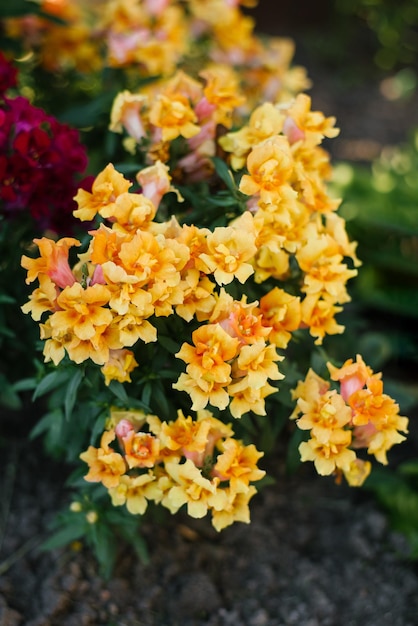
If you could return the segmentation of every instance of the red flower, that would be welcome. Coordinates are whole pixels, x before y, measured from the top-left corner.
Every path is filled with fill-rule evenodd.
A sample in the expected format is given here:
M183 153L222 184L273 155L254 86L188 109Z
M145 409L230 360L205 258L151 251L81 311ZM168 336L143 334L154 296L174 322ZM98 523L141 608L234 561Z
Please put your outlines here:
M80 143L78 131L48 115L41 109L33 106L23 96L10 99L4 96L0 116L0 212L10 219L28 212L35 222L36 230L40 232L51 230L59 234L71 234L78 223L72 214L77 205L73 199L79 187L91 187L90 178L83 182L80 178L87 165L87 157L85 147Z

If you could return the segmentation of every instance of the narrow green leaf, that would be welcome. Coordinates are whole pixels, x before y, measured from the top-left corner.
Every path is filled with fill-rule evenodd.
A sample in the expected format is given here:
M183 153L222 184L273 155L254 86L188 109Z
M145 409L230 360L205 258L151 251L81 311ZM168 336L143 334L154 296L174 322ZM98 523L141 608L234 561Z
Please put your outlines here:
M53 533L51 537L41 544L41 550L47 551L62 547L80 538L85 535L87 522L84 520L75 520L70 523L68 520L68 525Z
M223 160L218 157L213 157L212 162L214 163L215 169L218 175L221 179L231 191L236 192L236 187L235 182L231 171L228 167L224 160Z
M61 421L62 417L62 411L58 408L53 411L49 412L42 417L37 423L31 431L29 435L29 439L34 439L43 433L51 429L55 425L57 421Z
M65 395L64 404L65 416L68 421L71 416L77 396L77 392L84 375L83 369L77 369L72 377L69 382L67 388Z
M120 381L112 380L109 385L108 387L111 392L126 406L128 405L129 401L128 396L125 389Z
M13 384L13 389L17 392L26 391L35 389L38 383L37 382L35 378L25 378L27 379L22 379Z
M33 400L34 400L66 383L72 373L68 370L55 370L44 377L37 386L33 395Z

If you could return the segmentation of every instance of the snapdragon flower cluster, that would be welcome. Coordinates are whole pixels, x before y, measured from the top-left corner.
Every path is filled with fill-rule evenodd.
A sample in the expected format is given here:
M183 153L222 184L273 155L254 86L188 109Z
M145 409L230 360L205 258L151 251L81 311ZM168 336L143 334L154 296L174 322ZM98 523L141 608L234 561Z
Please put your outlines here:
M298 402L291 417L296 420L299 428L310 432L310 439L301 443L299 448L302 461L313 461L317 472L322 475L336 474L340 478L343 474L350 486L361 486L371 471L371 462L357 457L355 450L364 449L380 463L387 464L387 451L394 445L402 442L406 437L400 433L408 433L408 418L399 415L399 406L392 398L383 392L383 384L380 373L376 374L364 361L358 354L355 361L348 359L340 369L328 363L331 380L339 383L339 389L331 389L330 383L316 374L313 370L309 370L305 381L299 382L292 396Z
M237 68L246 86L247 96L253 100L285 98L310 87L304 67L290 66L294 53L294 42L288 38L270 37L268 43L254 32L255 23L252 17L243 13L240 6L255 7L258 0L96 0L92 2L77 0L42 0L36 13L5 19L5 29L9 36L20 41L26 52L35 52L40 64L49 72L76 70L87 75L110 67L126 73L129 78L169 77L179 68L201 67L209 61Z
M258 451L253 444L245 445L234 437L232 427L217 419L208 410L198 411L195 420L179 411L176 419L168 422L162 421L155 415L147 415L140 411L124 411L113 409L108 420L108 427L101 437L100 447L91 446L79 456L90 466L85 479L90 482L99 482L106 486L114 506L125 506L130 513L144 515L150 501L165 507L175 514L184 504L190 517L201 518L210 511L214 528L219 531L236 521L247 523L250 521L248 502L257 491L252 484L264 477L265 472L257 467L257 462L264 454ZM117 451L109 444L117 440Z
M340 202L329 194L327 183L333 171L322 141L338 136L335 119L311 108L311 98L300 90L308 86L304 72L290 73L288 47L276 39L263 44L252 32L252 20L241 14L235 0L144 1L116 0L102 10L101 34L109 65L145 75L160 75L140 88L124 88L116 95L109 116L109 131L121 136L127 159L125 170L110 162L98 173L89 189L80 187L75 196L74 218L91 225L86 242L73 237L35 239L39 257L22 256L28 284L38 282L23 310L39 323L45 361L58 366L69 362L99 367L106 387L131 383L133 390L142 390L157 377L170 405L164 418L155 414L151 390L135 399L150 410L139 411L126 407L112 408L98 447L92 444L79 456L89 467L85 480L103 484L115 506L125 505L132 514L143 514L151 500L175 512L184 505L193 518L209 514L217 531L236 521L249 522L248 503L265 472L256 466L263 453L235 436L230 423L250 414L264 418L271 410L267 403L279 390L292 339L321 345L325 337L345 330L335 317L350 300L346 282L357 274L356 244L348 239L344 220L336 213ZM351 485L362 484L371 466L358 458L353 450L362 447L384 464L389 447L403 440L408 425L394 402L382 392L381 381L358 357L356 364L348 362L339 370L330 368L331 378L342 383L340 393L311 371L292 394L298 405L292 416L300 429L310 431L312 437L300 445L302 460L313 461L319 474L344 475ZM148 344L162 345L157 372L145 361ZM207 44L204 64L189 46L191 41ZM197 67L187 70L186 58L195 59Z
M59 121L21 96L9 97L5 93L16 85L16 71L3 54L0 54L0 78L1 82L0 103L0 214L7 219L13 219L29 214L36 225L35 231L41 233L48 230L61 234L73 229L75 222L72 214L76 206L73 198L81 182L81 176L87 165L86 149L80 142L78 131ZM88 187L88 178L84 182Z

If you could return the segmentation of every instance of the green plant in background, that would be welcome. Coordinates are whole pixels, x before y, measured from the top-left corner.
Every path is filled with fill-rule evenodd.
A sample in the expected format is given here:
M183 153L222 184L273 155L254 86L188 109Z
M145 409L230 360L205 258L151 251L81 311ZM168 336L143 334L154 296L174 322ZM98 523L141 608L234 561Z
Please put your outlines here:
M351 236L358 241L358 251L363 263L363 267L354 287L355 298L366 305L391 313L405 315L415 319L418 315L418 179L416 173L418 169L418 131L414 132L408 145L385 148L378 159L374 161L370 167L345 163L338 164L334 170L334 186L336 194L344 198L341 213L347 221L347 228Z
M403 0L396 2L389 0L335 0L336 10L344 15L355 15L362 21L375 33L377 41L377 49L374 56L375 64L384 71L391 71L406 67L415 67L418 59L418 6L415 0Z

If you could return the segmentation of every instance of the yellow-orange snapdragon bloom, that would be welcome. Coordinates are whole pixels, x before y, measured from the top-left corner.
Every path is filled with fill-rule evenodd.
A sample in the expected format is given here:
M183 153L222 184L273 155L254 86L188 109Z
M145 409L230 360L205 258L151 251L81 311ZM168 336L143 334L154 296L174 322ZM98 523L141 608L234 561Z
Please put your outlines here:
M135 411L126 411L113 409L108 426L110 430L103 432L100 448L91 447L79 457L90 466L85 480L92 482L100 482L107 488L114 506L125 505L131 514L144 514L150 500L158 503L175 513L184 505L192 517L199 518L211 512L213 525L218 531L236 521L250 523L248 501L257 492L253 484L264 477L265 472L256 466L262 455L252 444L247 446L233 438L233 429L214 417L209 411L199 411L195 419L178 411L177 420L162 423L157 416ZM116 449L109 447L112 442Z
M301 443L299 448L302 461L313 461L319 474L327 475L332 474L345 476L351 486L360 486L371 471L371 462L358 457L355 451L364 448L381 463L387 464L387 451L394 445L403 441L405 437L401 433L407 432L408 419L399 415L399 407L390 397L383 393L383 385L379 374L374 374L370 367L365 364L361 356L357 355L355 363L352 359L347 360L341 368L337 368L331 364L327 363L332 380L340 383L340 389L330 389L330 384L310 370L305 380L299 383L293 393L293 398L297 400L297 405L292 415L296 420L299 428L310 431L310 439Z

